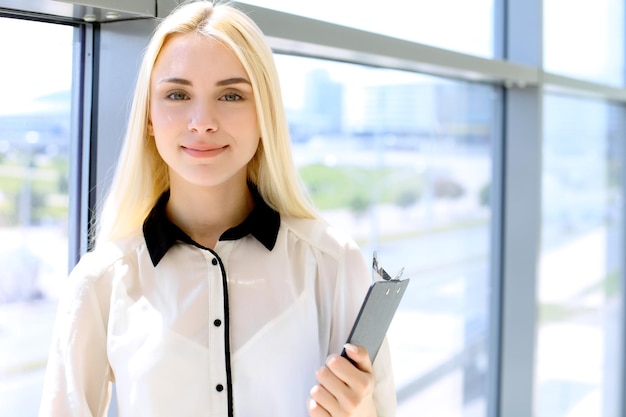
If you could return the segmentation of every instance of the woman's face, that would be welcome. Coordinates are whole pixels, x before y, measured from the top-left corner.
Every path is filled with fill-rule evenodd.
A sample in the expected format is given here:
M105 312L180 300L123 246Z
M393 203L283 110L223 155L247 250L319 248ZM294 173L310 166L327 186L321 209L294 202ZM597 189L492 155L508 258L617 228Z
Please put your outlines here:
M158 152L169 167L171 185L183 182L191 185L206 186L223 185L232 181L245 181L247 165L257 150L260 136L252 87L246 72L234 54L220 42L195 34L172 36L162 48L154 66L150 83L150 99L149 128L154 136Z

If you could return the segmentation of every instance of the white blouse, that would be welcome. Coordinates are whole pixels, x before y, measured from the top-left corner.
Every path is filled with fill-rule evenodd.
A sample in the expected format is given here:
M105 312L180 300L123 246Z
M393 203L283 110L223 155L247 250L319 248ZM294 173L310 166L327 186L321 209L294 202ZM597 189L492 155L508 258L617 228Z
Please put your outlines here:
M106 244L83 256L70 275L67 289L60 303L41 404L40 417L106 416L111 394L111 383L115 382L119 417L140 417L204 416L211 417L307 417L307 398L316 381L315 374L329 354L341 351L371 280L371 273L355 243L321 220L280 217L261 201L246 221L223 235L213 250L200 247L164 217L165 199L159 202L144 225L144 231L126 240ZM376 380L375 397L379 417L394 416L396 404L388 346L384 343L374 363Z

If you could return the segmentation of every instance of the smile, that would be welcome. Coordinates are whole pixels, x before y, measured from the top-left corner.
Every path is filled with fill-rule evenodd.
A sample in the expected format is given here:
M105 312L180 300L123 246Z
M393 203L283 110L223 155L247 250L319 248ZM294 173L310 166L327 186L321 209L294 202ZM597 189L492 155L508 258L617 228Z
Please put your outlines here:
M228 148L228 144L224 146L218 147L205 149L181 146L181 150L187 155L193 158L209 158L214 157L220 154Z

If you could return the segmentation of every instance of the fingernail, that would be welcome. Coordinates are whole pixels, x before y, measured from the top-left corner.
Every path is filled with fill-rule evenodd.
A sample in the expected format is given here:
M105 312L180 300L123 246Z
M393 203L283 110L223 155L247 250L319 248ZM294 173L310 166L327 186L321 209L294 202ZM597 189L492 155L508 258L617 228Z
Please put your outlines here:
M344 348L348 351L349 351L353 353L358 353L359 351L358 347L352 344L348 344L350 343L346 344L345 343Z

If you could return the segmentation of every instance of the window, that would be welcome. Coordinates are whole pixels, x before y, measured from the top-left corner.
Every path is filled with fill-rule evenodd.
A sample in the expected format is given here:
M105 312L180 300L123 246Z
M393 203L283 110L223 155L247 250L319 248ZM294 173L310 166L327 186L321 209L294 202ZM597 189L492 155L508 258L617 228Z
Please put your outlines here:
M276 55L297 163L314 201L326 219L346 231L358 241L367 260L376 249L381 263L391 274L405 266L404 276L413 279L389 331L399 403L399 416L434 415L487 416L486 375L491 364L488 353L490 278L490 221L491 148L496 129L495 116L499 95L489 86L453 81L410 73L283 55Z
M0 81L0 231L0 373L0 415L33 416L37 413L59 291L68 271L69 153L72 103L71 94L75 27L0 17L0 54L3 58Z
M539 313L536 376L537 417L552 417L582 415L589 417L617 416L621 401L620 380L621 335L623 309L621 280L623 276L623 186L622 171L623 167L624 109L601 101L553 95L544 98L544 116L542 240L538 291Z
M436 1L422 0L413 0L409 2L402 0L375 1L345 0L340 1L320 0L313 2L297 2L286 0L244 0L247 3L367 31L415 42L485 57L494 57L494 16L495 0L440 0Z
M616 86L623 86L626 69L624 65L625 38L624 25L624 0L544 0L544 67L548 71L564 75Z

